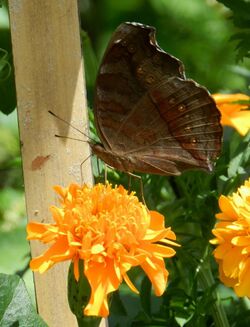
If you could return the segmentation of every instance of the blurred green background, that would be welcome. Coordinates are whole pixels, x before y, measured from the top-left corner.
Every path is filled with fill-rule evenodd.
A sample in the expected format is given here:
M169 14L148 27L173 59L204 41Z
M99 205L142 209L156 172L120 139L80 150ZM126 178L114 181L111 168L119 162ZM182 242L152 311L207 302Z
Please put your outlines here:
M80 1L82 27L88 34L93 46L97 59L98 64L104 51L111 34L120 23L126 21L136 21L156 27L157 32L156 36L159 44L164 50L172 54L183 61L186 69L186 73L187 77L192 78L209 89L211 93L222 91L236 92L237 91L246 92L250 79L249 69L250 65L249 61L245 60L243 64L236 64L235 59L236 55L234 50L237 42L230 42L229 39L235 31L232 21L229 17L231 16L230 10L217 1L209 0L182 0L178 1L174 0L136 0L118 1L114 0L104 1L95 0L91 1ZM87 79L94 83L95 78L95 74L93 74L94 64L90 72L88 71L93 55L91 54L91 60L88 59L88 51L85 55L85 59L87 66Z
M187 77L195 80L208 88L210 92L249 93L250 71L250 60L246 58L236 62L237 53L236 49L237 41L229 40L237 31L233 23L231 11L222 4L214 0L128 0L124 1L110 0L80 0L79 5L81 22L83 51L84 56L89 107L93 105L93 90L98 66L111 34L120 23L126 21L134 21L155 26L157 31L156 37L159 44L164 50L179 58L184 63ZM23 183L16 112L16 103L8 13L5 1L0 9L0 175L0 272L7 273L13 273L24 270L28 261L29 246L25 238L25 229L26 219ZM149 176L145 178L145 192L149 203L164 211L174 198L169 189L169 183L175 190L176 184L179 191L184 191L183 183L186 177L181 180L159 178L157 181ZM201 208L201 203L207 205L202 199L211 200L202 189L197 204L197 208ZM23 275L31 289L31 273L27 272ZM174 216L183 215L176 202ZM112 177L115 181L123 181L119 174ZM163 187L152 195L152 190L157 188L157 184ZM226 131L227 138L232 136L232 131ZM197 179L204 181L202 173ZM239 7L244 0L238 0ZM212 178L206 181L210 186ZM210 222L206 229L213 227ZM219 209L214 206L214 212ZM238 136L234 138L239 141ZM171 209L173 214L173 205Z

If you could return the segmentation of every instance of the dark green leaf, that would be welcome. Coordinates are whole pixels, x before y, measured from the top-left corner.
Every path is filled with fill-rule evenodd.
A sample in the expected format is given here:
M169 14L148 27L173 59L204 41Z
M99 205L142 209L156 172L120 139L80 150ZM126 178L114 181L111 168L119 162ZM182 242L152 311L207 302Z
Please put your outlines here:
M127 312L123 303L121 299L121 297L119 291L116 291L112 293L110 299L110 315L114 315L125 316L127 315Z
M82 47L83 49L84 58L85 70L86 84L88 88L93 89L95 82L97 74L98 66L97 59L91 43L91 41L88 35L85 31L81 30Z
M250 2L247 0L219 0L217 1L222 3L232 11L232 17L234 24L237 28L242 29L242 32L239 32L234 35L230 40L234 40L238 39L239 41L236 47L237 51L237 55L236 57L237 61L241 60L245 57L249 57L250 55Z
M249 176L250 170L250 133L249 133L240 141L242 142L236 143L237 147L232 151L233 153L232 159L230 160L228 168L228 177L230 178L234 178L238 175L242 175L243 176L243 180Z
M142 281L141 286L140 296L142 307L146 313L150 316L151 314L151 292L152 286L150 281L147 276L145 276Z
M249 19L250 21L250 4L248 0L218 0L218 2L220 2L233 11L233 12L236 17L240 16L245 19Z
M23 281L20 277L16 275L12 275L0 274L0 326L3 327L17 326L22 327L46 327L47 325L40 317L37 313L31 302L31 300L26 289Z
M0 49L0 100L1 98L0 105L0 109L3 113L8 114L12 112L16 107L16 95L14 77L14 72L12 60L10 56L7 52L7 51L1 48Z

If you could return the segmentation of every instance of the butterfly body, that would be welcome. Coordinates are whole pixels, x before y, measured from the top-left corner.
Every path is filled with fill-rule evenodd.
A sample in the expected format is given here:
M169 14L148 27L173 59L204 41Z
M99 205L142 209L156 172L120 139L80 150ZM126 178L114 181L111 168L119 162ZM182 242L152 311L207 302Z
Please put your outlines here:
M112 167L114 167L118 170L124 172L131 173L136 172L153 174L164 175L177 175L180 173L176 169L175 163L168 160L164 159L164 164L162 169L152 164L153 158L150 159L151 165L144 160L138 155L134 155L128 154L127 156L122 153L116 153L112 151L105 149L102 144L98 143L92 143L91 145L92 151L96 156L102 160L107 164ZM156 159L159 161L159 158Z
M220 152L222 131L220 123L220 115L214 101L206 89L193 81L185 78L184 68L181 62L176 58L163 51L155 41L155 29L149 26L136 23L123 23L118 27L113 36L104 55L99 71L96 84L94 108L96 126L102 144L91 144L92 152L108 164L121 171L132 172L150 173L164 175L177 175L187 169L199 168L206 170L212 170L212 161L216 159Z
M121 153L116 153L110 150L105 149L103 145L100 143L91 143L90 145L93 153L107 164L112 167L114 167L118 170L124 172L133 172L135 169L135 163L136 163L133 157L125 156Z

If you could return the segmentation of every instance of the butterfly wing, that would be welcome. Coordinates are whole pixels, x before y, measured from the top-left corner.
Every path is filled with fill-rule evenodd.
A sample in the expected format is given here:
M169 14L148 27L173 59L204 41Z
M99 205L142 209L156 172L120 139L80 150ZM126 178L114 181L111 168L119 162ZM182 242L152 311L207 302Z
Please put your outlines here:
M215 159L218 155L220 147L221 129L219 122L219 113L213 100L205 89L185 78L183 65L179 60L163 51L157 44L155 40L155 30L149 26L133 23L124 23L118 27L111 40L104 56L97 79L95 97L95 117L98 133L105 148L120 157L130 157L133 162L133 171L163 174L176 174L188 168L199 167L206 169L211 169L210 159Z

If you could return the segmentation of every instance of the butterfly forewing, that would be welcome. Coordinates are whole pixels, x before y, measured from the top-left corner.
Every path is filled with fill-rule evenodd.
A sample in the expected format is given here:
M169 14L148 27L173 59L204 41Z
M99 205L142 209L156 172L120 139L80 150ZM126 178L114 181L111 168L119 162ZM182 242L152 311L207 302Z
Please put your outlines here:
M162 51L155 42L155 29L149 26L138 24L124 23L118 27L110 41L101 63L96 83L96 87L94 108L96 124L102 143L107 147L113 149L118 147L112 141L114 137L113 133L112 122L117 123L124 121L152 84L152 79L154 74L154 79L153 84L159 83L164 75L184 77L182 62L174 57ZM157 71L154 69L157 65Z

